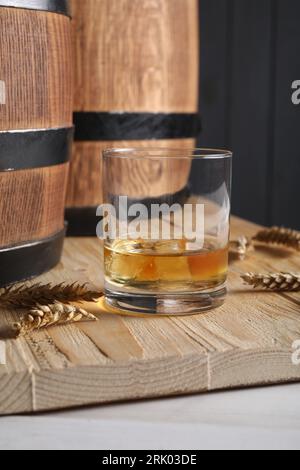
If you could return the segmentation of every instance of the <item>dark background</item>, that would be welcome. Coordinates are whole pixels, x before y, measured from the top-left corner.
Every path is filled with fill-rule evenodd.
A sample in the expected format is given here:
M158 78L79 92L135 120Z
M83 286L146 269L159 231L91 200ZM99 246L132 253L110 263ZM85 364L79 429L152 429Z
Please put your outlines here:
M292 83L296 80L300 80L300 0L200 0L201 54L201 73L200 108L203 125L200 141L201 146L228 148L234 150L233 205L233 213L240 216L265 225L282 225L300 229L300 105L296 106L292 102Z

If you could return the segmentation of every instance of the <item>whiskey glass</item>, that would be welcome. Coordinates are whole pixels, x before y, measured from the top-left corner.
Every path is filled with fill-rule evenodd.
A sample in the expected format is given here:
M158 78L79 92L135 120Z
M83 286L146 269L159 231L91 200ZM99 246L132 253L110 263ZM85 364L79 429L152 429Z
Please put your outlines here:
M222 305L226 296L226 283L228 268L228 252L230 225L230 205L232 162L232 153L228 151L208 149L129 148L125 149L109 149L103 152L103 192L104 204L99 206L97 215L101 217L97 230L98 236L104 240L105 300L109 306L130 314L139 315L186 315L197 314Z

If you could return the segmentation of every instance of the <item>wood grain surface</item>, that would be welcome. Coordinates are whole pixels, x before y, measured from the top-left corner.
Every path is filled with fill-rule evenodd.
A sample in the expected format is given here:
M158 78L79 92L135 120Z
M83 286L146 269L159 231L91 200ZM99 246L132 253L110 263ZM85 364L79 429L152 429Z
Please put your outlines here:
M299 294L255 292L241 282L239 273L246 271L300 271L299 255L288 250L261 247L253 251L245 261L231 261L228 299L221 308L194 317L158 318L137 318L108 315L98 306L85 306L98 315L98 322L58 327L30 334L25 338L6 341L7 364L0 367L0 413L7 414L38 411L144 398L205 392L227 388L300 381L300 367L292 364L292 342L300 339ZM76 280L89 281L99 287L103 286L101 243L95 239L67 239L61 265L40 278L41 282L56 282ZM232 219L232 238L242 234L253 235L258 227L238 219ZM0 320L1 330L18 317L18 313L1 310Z
M5 104L0 104L0 130L33 129L41 129L61 127L70 127L72 123L72 66L71 61L72 51L70 19L62 15L46 12L0 7L0 78L5 84L6 97Z
M90 0L86 2L79 0L71 0L74 21L75 55L75 111L169 112L192 113L197 111L198 101L199 39L198 34L198 0Z
M68 169L69 163L60 165L49 167L9 172L0 172L0 245L1 249L14 244L46 238L63 229L64 225L64 205L67 183Z
M68 207L77 207L98 206L103 201L102 176L102 151L108 148L121 148L136 147L143 148L148 147L152 148L161 147L176 148L195 147L195 139L171 139L173 140L129 141L113 141L91 142L74 142L73 149L73 153L70 165L70 176L68 182L67 199L66 203ZM172 180L168 172L160 172L155 174L155 181L148 181L146 173L141 175L143 186L140 188L143 198L150 189L157 196L168 181L169 187L171 193L182 189L183 180L181 170L185 170L185 178L190 169L189 165L184 168L180 165ZM136 175L130 174L127 171L123 173L117 161L115 168L115 175L118 182L122 181L127 182L124 194L133 195L134 188L137 184Z

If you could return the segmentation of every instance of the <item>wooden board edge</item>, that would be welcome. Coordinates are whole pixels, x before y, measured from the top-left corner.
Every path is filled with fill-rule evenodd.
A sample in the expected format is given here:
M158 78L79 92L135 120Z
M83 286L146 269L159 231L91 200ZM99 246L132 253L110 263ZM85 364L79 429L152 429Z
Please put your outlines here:
M30 413L34 411L33 394L33 374L29 371L24 371L17 373L2 374L2 367L6 367L0 365L0 415L12 415L22 413Z
M209 384L208 391L236 388L245 388L253 386L259 386L300 381L300 366L293 365L292 358L292 344L290 350L277 348L267 348L262 350L257 348L243 350L237 349L226 352L215 352L210 354L208 358L209 360L208 372L209 376Z
M104 404L123 401L127 401L203 392L207 390L208 376L207 357L194 354L181 358L175 357L145 361L141 360L128 363L86 367L71 367L67 369L55 370L41 370L33 372L32 389L32 400L33 406L32 410L23 410L27 412L37 412Z
M225 352L213 352L208 355L191 354L180 358L176 357L148 360L141 360L110 365L83 367L52 370L48 369L20 373L15 376L10 375L0 377L0 390L5 388L9 402L0 401L0 415L49 411L93 405L101 405L118 402L186 395L223 390L284 383L300 382L300 367L294 366L292 362L292 350L268 348L262 351L258 349L232 350Z

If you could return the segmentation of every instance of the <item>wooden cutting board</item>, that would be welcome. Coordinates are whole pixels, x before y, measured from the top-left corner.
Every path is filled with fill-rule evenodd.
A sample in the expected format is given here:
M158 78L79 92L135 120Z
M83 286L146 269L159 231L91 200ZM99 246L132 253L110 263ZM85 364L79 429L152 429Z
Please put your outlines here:
M40 411L127 400L204 392L228 388L296 381L300 380L300 367L292 364L292 345L295 340L300 340L300 295L285 293L279 294L254 291L241 283L239 272L250 271L300 271L300 255L285 249L262 247L251 253L245 261L231 261L228 299L224 307L193 317L161 318L132 318L104 314L97 306L92 309L98 313L99 321L68 326L55 327L45 331L35 332L24 338L6 341L7 364L0 366L0 414ZM50 273L38 279L43 282L90 281L100 287L102 283L101 260L101 243L95 239L67 239L62 263ZM233 219L232 238L242 234L253 235L258 227L238 219ZM0 328L17 319L17 312L0 311Z

